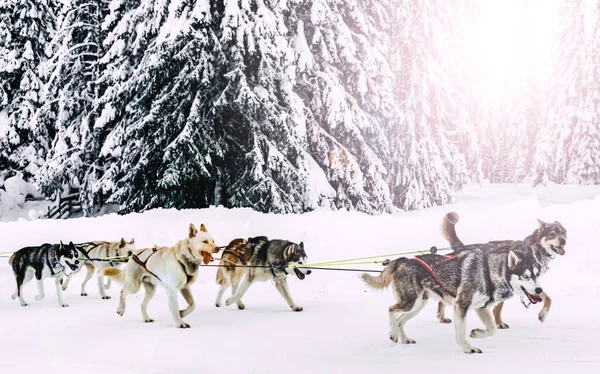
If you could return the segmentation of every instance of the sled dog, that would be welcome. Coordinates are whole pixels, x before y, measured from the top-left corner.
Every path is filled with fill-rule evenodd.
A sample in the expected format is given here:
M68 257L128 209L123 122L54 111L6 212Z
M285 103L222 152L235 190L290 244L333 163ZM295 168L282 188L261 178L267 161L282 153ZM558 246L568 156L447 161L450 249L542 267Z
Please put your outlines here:
M567 236L567 232L561 224L557 221L553 223L547 223L538 219L539 227L530 235L521 242L525 250L532 252L534 256L541 265L541 274L544 275L549 268L549 264L556 255L564 255ZM453 212L449 212L445 216L442 223L442 233L449 242L455 252L460 250L478 248L486 253L508 245L512 245L515 241L511 240L495 241L491 241L487 243L480 243L464 245L461 240L457 237L455 226L459 218L457 213ZM543 300L543 306L538 315L538 319L543 323L548 314L551 306L551 299L545 292L540 295L541 300L535 299L529 301L534 304ZM502 302L495 306L493 314L495 321L499 329L506 329L510 327L502 321L501 312L504 303ZM440 321L444 323L448 323L452 321L444 316L444 304L439 302L437 316Z
M217 307L221 307L221 302L224 292L231 286L233 295L224 301L227 306L236 303L239 309L245 308L242 298L253 282L260 281L273 280L276 288L293 311L302 311L303 309L294 302L288 289L287 278L288 273L292 272L302 281L311 271L307 269L299 268L287 268L290 266L306 264L307 260L303 242L298 244L285 240L269 240L265 235L246 239L233 239L223 251L216 277L216 281L220 286L215 303Z
M541 271L541 267L531 254L510 246L486 254L477 248L467 251L461 251L452 256L444 256L433 254L421 255L414 258L399 258L390 262L379 276L375 277L365 273L361 276L368 286L378 289L391 285L397 303L389 307L390 339L396 343L399 339L406 344L412 344L416 342L407 336L404 330L405 324L420 312L430 297L453 305L456 341L465 353L481 353L480 349L471 346L467 340L465 319L468 311L474 309L486 328L471 330L470 338L483 338L493 335L496 331L496 326L493 322L490 310L497 303L510 298L517 292L525 294L531 299L537 298L543 291L538 281Z
M100 295L104 299L112 298L106 294L106 290L110 288L110 278L108 278L106 286L104 284L103 270L108 267L119 267L119 261L101 261L102 258L123 257L131 256L137 249L134 243L134 237L129 242L122 238L121 240L112 242L104 241L95 241L75 244L80 253L80 258L84 265L79 267L76 271L67 276L62 285L63 290L67 289L71 279L74 276L84 267L87 269L87 273L81 285L81 296L86 296L88 295L85 289L87 282L91 279L95 271L97 278L97 283Z
M166 289L170 309L177 328L187 328L191 326L181 319L190 314L195 308L195 303L189 287L195 281L199 267L204 260L205 264L213 260L212 254L218 253L219 249L203 224L200 225L200 231L191 223L189 227L188 237L179 241L171 247L148 248L140 250L133 254L122 270L112 267L104 269L103 274L112 278L123 286L120 293L120 300L117 311L120 316L124 316L126 305L126 296L137 293L143 284L145 291L145 297L141 306L142 317L145 322L153 322L147 312L147 306L155 293L156 287L160 285ZM189 306L185 309L179 310L178 293L179 291Z
M22 306L28 306L23 297L23 285L35 278L37 282L38 290L38 294L35 300L40 300L44 299L45 295L43 284L43 280L50 277L54 278L55 282L58 302L61 307L69 307L63 300L61 282L64 277L77 270L79 263L79 254L74 244L70 241L68 245L64 245L61 240L60 244L53 244L45 243L39 246L24 247L15 252L9 259L9 263L12 267L15 276L17 288L15 292L12 296L13 301L18 297Z

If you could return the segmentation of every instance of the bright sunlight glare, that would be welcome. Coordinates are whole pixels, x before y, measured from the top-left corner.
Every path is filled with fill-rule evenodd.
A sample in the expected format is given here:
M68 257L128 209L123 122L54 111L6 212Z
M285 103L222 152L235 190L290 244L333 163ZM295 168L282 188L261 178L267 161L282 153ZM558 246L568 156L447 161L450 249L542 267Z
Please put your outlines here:
M483 85L491 97L497 99L517 88L523 80L528 79L535 75L545 73L550 61L558 7L558 0L483 0L479 2L481 9L481 14L468 26L466 48L470 49L473 57L474 73L478 83Z

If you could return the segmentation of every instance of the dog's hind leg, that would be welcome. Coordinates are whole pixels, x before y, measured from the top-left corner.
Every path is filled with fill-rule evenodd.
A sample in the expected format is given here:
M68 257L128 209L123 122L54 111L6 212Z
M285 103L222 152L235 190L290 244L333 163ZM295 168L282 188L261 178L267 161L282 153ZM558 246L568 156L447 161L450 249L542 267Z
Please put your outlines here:
M253 276L252 278L249 273L239 282L238 279L239 278L233 278L232 291L232 296L225 300L226 307L236 302L239 309L244 309L245 305L241 301L241 299L245 293L249 288L253 281ZM240 282L239 283L239 286L235 283Z
M68 307L68 305L64 302L63 297L63 291L61 283L62 277L56 277L55 279L55 283L57 295L58 302L61 307Z
M227 283L223 283L220 287L215 301L215 305L216 307L220 307L221 306L222 298L225 292L228 287Z
M180 314L179 305L177 299L178 295L177 289L167 288L168 301L172 316L178 328L189 328L190 325L183 321Z
M18 297L21 304L21 306L28 306L23 297L23 288L24 284L28 283L33 277L34 275L32 271L23 269L23 271L19 271L19 273L16 277L17 289L13 298L14 300L17 296Z
M289 293L288 285L285 277L277 277L275 280L275 286L279 292L286 301L290 307L293 311L301 311L304 309L303 308L295 304Z
M148 282L144 282L143 284L146 292L145 295L144 299L141 305L141 309L142 315L143 318L146 323L154 322L154 320L149 317L147 312L147 308L148 304L155 294L156 290L156 288L153 284Z
M440 301L438 304L438 308L437 313L436 315L440 322L443 323L450 323L452 322L451 319L445 317L445 305L444 303Z
M107 277L107 282L105 286L106 291L107 290L110 289L111 285L111 278L109 277Z
M404 325L411 319L418 315L423 308L427 302L427 298L419 297L410 311L402 314L397 318L398 331L401 339L404 344L416 344L415 340L408 337L407 336L404 330Z
M495 334L497 330L496 325L488 308L481 308L474 310L479 317L483 323L486 328L485 330L479 329L473 329L470 334L470 338L485 338L491 336Z
M98 276L97 274L97 283L100 295L102 299L111 299L111 297L107 295L106 295L104 283L104 277L101 272Z
M87 263L84 265L86 268L87 272L83 282L82 281L81 287L81 291L80 295L82 296L86 296L88 295L86 292L85 288L87 283L92 277L94 273L95 269L93 265ZM66 288L63 284L63 290L66 290Z
M538 318L540 322L544 322L550 310L551 305L552 301L550 297L544 292L542 292L539 296L541 297L544 303L543 307L540 311L538 315Z
M180 311L180 315L182 318L188 315L195 310L195 304L192 293L191 292L188 287L183 287L180 291L185 300L188 304L188 307L185 309Z
M498 329L507 329L510 327L505 323L503 321L501 315L501 311L503 307L504 302L501 302L495 306L493 310L493 315Z

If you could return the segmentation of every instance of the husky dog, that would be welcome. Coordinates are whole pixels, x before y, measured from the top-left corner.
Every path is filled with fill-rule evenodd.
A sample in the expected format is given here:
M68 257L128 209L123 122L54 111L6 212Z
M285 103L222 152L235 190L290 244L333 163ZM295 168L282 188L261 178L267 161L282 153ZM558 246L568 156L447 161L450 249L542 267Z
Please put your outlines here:
M44 299L45 295L43 284L43 280L52 276L55 280L58 302L61 307L69 307L63 300L61 283L63 278L68 275L77 270L79 263L79 254L76 248L71 241L68 245L64 245L61 240L60 244L53 244L45 243L39 246L25 247L15 252L9 259L9 263L12 267L16 280L17 287L15 292L12 296L13 301L18 297L22 306L28 306L24 299L22 289L24 285L35 277L37 281L38 289L38 294L35 300L40 300Z
M244 309L245 305L240 301L253 282L258 281L274 280L275 286L293 311L302 311L303 309L294 302L290 295L287 283L288 267L290 266L306 264L307 260L303 242L298 244L285 240L270 240L266 237L260 236L247 239L234 239L224 250L220 262L220 266L217 272L216 281L220 286L215 303L216 307L221 307L221 302L224 292L231 286L233 295L224 301L227 306L236 303L239 309ZM293 273L302 281L311 271L306 269L293 267Z
M80 257L83 261L84 265L79 267L76 271L67 276L62 286L63 290L67 289L71 278L75 275L85 266L88 271L81 286L81 296L87 296L85 287L96 271L97 280L100 296L104 299L112 298L106 294L106 289L110 289L110 279L109 277L106 286L104 284L103 270L108 267L118 267L118 261L101 261L96 259L112 257L130 257L137 249L134 243L134 237L129 242L122 238L121 240L112 242L104 241L95 241L75 244L80 253Z
M123 270L112 267L104 269L103 274L124 285L120 293L120 300L117 311L120 316L124 316L127 295L137 293L143 284L146 292L141 307L142 316L145 323L155 321L149 317L147 311L148 304L154 295L158 285L162 285L166 290L170 309L177 328L187 328L191 326L181 319L191 313L195 308L195 303L189 287L195 281L199 267L204 260L205 264L213 260L212 255L219 252L220 248L215 243L213 238L202 223L199 232L193 224L190 223L188 237L179 241L175 245L168 247L150 248L139 250L128 261ZM185 309L179 311L178 292L180 292L189 306Z
M454 306L456 341L465 353L481 353L480 349L471 346L466 339L466 316L469 309L474 309L486 328L471 330L470 338L484 338L492 335L497 331L489 309L499 302L508 299L518 292L534 298L543 292L538 280L542 268L530 252L520 250L512 245L486 254L478 249L457 252L453 257L432 254L417 256L413 259L403 257L390 262L379 276L375 277L365 273L361 276L368 286L378 289L385 288L391 284L397 303L389 307L390 339L395 342L400 338L404 344L412 344L416 343L404 333L404 325L421 311L429 296Z
M565 254L565 247L567 236L567 232L561 224L557 221L553 223L547 223L538 219L539 227L530 235L523 240L519 242L525 250L531 252L541 265L541 274L543 275L549 268L549 263L554 259L557 254L561 256ZM455 226L459 219L458 214L454 212L449 212L444 218L442 225L442 233L449 242L454 251L466 250L478 248L486 253L508 245L513 245L514 240L495 241L465 245L462 242L457 236ZM529 299L530 302L534 304L543 300L543 307L538 315L538 319L543 322L548 314L551 306L551 299L544 291L539 298ZM504 303L500 302L494 309L494 316L498 329L506 329L510 327L502 321L501 312ZM444 323L449 323L452 321L444 316L444 304L439 302L437 316L440 321Z

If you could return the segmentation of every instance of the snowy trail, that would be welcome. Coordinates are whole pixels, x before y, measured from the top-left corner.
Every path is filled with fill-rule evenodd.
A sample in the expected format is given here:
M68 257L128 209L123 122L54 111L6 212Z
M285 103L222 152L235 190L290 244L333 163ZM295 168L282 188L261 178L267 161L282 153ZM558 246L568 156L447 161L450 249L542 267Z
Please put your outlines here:
M436 302L431 302L406 327L407 334L418 342L414 345L393 344L388 338L387 307L394 302L390 291L373 291L366 288L355 273L315 271L303 281L294 278L289 280L292 296L305 310L299 313L290 311L273 286L267 282L253 285L244 298L247 309L239 312L234 306L215 308L214 303L217 287L214 281L216 268L202 268L198 281L192 288L198 308L185 320L193 327L187 330L176 329L170 317L164 290L160 289L148 308L154 324L143 324L139 307L143 293L129 297L125 317L116 315L118 285L107 291L114 299L101 301L94 280L88 283L88 297L78 296L83 272L74 279L64 296L70 308L58 308L52 281L45 281L47 299L35 302L36 286L30 282L25 289L25 297L31 304L25 309L10 298L15 281L5 259L0 260L0 353L0 372L26 371L94 373L272 373L279 372L304 373L326 372L355 373L416 370L427 373L463 371L513 372L524 370L549 373L576 371L580 373L595 372L600 364L600 324L597 317L600 289L595 243L600 232L600 199L580 200L580 195L568 204L543 204L532 195L512 199L500 190L487 197L472 195L471 199L462 199L455 205L392 216L371 216L349 212L317 212L294 216L276 216L244 210L211 209L203 211L156 210L140 214L57 221L23 221L0 224L0 233L8 250L41 241L69 237L75 241L118 236L135 237L139 247L172 242L180 237L189 222L204 222L220 244L238 236L263 234L304 242L311 262L424 248L445 244L439 233L439 223L445 211L456 210L462 216L457 229L463 241L523 237L535 228L535 218L560 221L569 231L567 254L552 263L550 272L543 279L545 289L553 298L552 310L545 323L537 321L538 305L525 309L516 297L505 304L503 315L510 328L484 340L469 340L485 352L481 355L467 355L461 352L454 339L454 326L440 324L435 317ZM468 329L482 325L476 316L469 313Z

